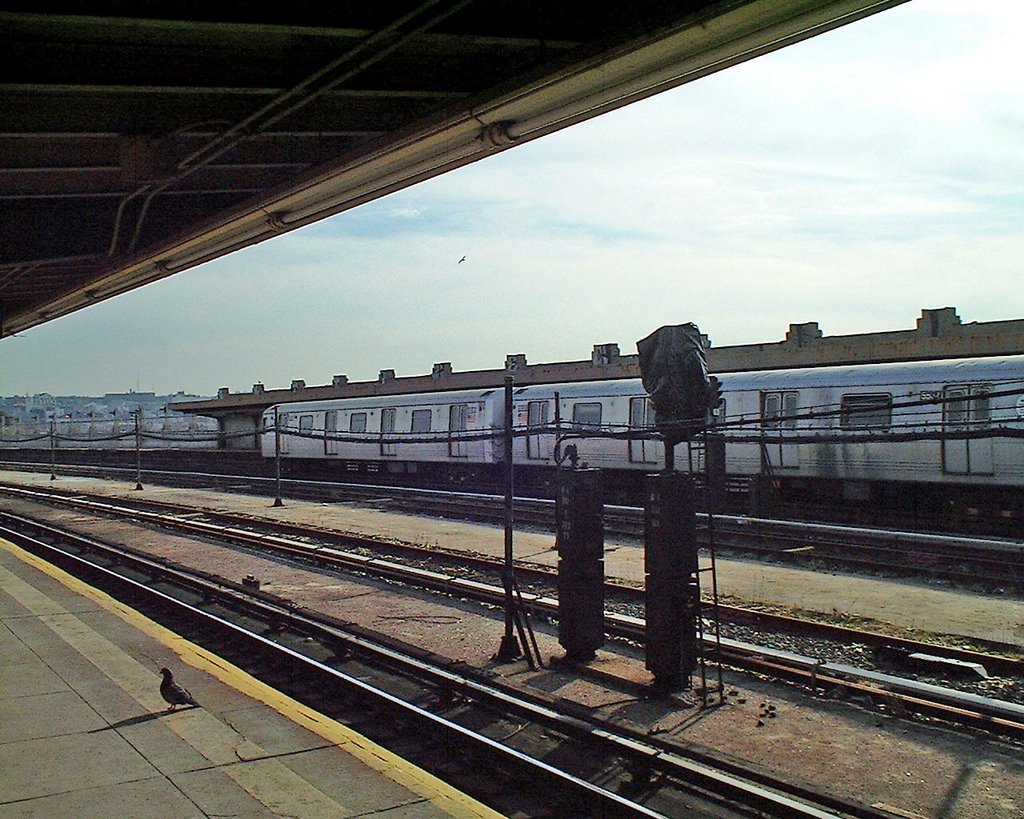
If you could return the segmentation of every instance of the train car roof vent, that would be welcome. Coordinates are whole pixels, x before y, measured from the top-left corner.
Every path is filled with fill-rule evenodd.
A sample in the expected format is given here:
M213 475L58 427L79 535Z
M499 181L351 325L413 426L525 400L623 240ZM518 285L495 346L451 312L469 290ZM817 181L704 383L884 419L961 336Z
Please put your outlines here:
M396 377L394 369L385 369L379 371L378 379L378 383L383 384L394 381Z
M306 385L304 380L300 379L292 380L290 388L293 391L297 391L305 388Z

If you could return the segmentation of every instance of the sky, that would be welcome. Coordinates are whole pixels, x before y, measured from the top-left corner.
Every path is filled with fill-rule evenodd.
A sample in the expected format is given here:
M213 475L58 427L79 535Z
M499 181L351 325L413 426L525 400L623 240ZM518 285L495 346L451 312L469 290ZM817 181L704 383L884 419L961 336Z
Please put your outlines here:
M530 363L589 359L593 344L617 342L623 354L636 353L635 343L662 325L695 322L715 346L782 341L789 324L816 320L826 335L911 329L923 308L956 307L964 323L1024 318L1024 53L1017 36L1024 25L1024 5L1015 0L918 0L504 152L411 188L0 341L0 394L99 395L130 390L214 395L220 386L247 393L255 382L284 389L296 378L318 386L343 373L351 380L374 380L383 368L402 376L428 374L435 362L451 362L456 371L503 367L507 354L525 354Z

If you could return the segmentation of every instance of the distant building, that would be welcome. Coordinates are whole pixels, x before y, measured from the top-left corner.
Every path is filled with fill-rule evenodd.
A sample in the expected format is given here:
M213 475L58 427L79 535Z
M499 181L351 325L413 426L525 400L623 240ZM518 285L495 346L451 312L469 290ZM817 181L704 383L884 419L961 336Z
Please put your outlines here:
M46 393L29 396L12 396L0 398L0 417L5 428L21 424L37 424L52 419L81 421L95 419L124 418L141 408L144 419L179 417L183 414L173 409L173 405L185 402L204 400L204 396L195 395L180 391L172 395L159 395L155 393L130 391L126 393L113 393L102 396L56 396Z

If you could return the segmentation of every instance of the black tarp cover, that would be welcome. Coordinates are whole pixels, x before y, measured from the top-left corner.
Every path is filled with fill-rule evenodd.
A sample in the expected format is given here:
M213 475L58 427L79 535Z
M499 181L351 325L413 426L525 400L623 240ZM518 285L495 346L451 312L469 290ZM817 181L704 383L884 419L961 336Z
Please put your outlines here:
M663 326L637 343L642 383L656 412L656 426L665 437L666 443L675 444L688 439L704 428L707 413L708 375L705 351L699 328L693 322L680 325Z

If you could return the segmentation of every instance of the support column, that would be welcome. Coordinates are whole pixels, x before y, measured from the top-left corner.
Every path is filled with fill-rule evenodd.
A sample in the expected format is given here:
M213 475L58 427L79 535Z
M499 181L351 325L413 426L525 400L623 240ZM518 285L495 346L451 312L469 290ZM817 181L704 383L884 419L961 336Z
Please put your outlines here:
M573 663L591 661L604 642L604 566L603 495L600 470L596 469L562 470L559 476L557 518L559 621L559 642L566 651L565 660Z
M690 687L690 678L698 664L697 625L700 601L699 593L695 495L693 480L687 473L663 473L645 476L644 534L645 548L645 627L646 667L654 676L654 686L659 692L665 693Z

